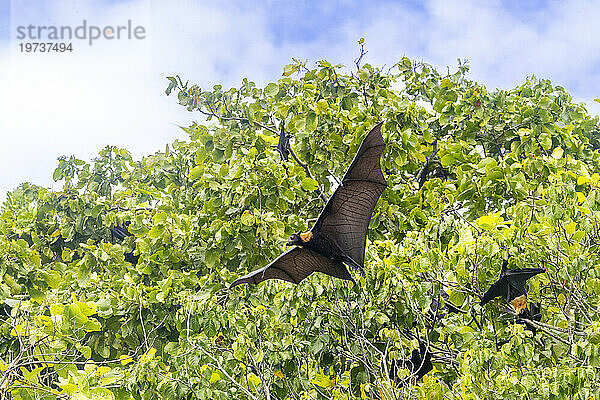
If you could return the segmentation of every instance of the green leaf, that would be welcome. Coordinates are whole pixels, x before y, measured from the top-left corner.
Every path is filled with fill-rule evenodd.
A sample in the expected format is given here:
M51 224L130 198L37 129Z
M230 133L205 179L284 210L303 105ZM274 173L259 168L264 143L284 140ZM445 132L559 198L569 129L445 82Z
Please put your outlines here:
M453 156L450 154L445 154L441 159L442 166L446 168L447 167L453 164L455 160Z
M155 239L160 237L163 233L165 229L163 225L154 225L150 230L147 236L152 239Z
M84 325L84 329L86 332L99 331L102 329L101 323L94 319L89 319Z
M301 186L304 190L309 191L315 191L317 188L318 190L318 182L310 178L304 178L301 182Z
M552 153L552 157L556 159L560 159L563 155L564 151L561 147L558 147L554 149Z
M81 354L87 359L90 359L91 357L91 348L88 346L80 346L78 349Z
M245 225L249 226L254 225L255 221L255 217L254 216L250 211L246 210L242 213L241 218L241 222Z
M153 217L153 222L155 225L164 224L167 222L167 214L163 212L157 212Z
M327 110L329 107L329 105L327 101L323 99L319 99L316 105L317 113L320 114L324 114Z
M278 93L279 89L277 84L273 83L269 83L265 88L265 94L271 97L275 96Z
M202 166L195 166L197 167L190 168L189 174L188 175L189 179L193 181L198 179L203 175L204 169Z
M283 77L284 76L289 76L293 74L294 72L298 72L299 70L299 66L296 64L289 64L284 67Z
M600 344L600 333L596 332L589 334L587 337L588 342L594 344Z
M40 276L51 288L55 289L59 288L62 282L61 274L57 271L52 270L50 271L40 271Z
M36 301L38 303L43 303L46 299L46 294L36 288L32 287L30 287L29 289L28 287L29 296L30 296L32 300Z
M358 70L358 76L361 81L366 81L369 77L369 72L364 68L362 68Z

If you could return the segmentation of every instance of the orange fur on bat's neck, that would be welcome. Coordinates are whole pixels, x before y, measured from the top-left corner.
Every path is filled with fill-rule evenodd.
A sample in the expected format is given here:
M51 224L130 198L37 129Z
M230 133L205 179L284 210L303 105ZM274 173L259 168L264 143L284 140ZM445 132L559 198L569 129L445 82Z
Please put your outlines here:
M522 295L512 300L510 303L514 308L517 314L518 314L527 307L527 297L526 295Z
M309 232L300 233L299 235L302 242L306 243L313 239L313 235L311 231L307 231Z

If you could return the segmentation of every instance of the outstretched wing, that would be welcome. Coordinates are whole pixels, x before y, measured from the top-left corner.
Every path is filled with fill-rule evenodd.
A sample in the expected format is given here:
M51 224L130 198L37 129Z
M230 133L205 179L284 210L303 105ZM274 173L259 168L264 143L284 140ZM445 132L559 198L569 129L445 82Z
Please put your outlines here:
M481 307L496 297L505 296L508 291L508 284L504 278L501 278L491 286L485 293L480 303Z
M483 306L495 297L504 296L508 302L509 301L522 295L526 294L525 282L530 278L540 273L546 272L544 268L534 268L512 269L505 268L507 263L505 260L498 281L493 284L484 295L480 304Z
M506 270L505 275L510 281L519 281L524 282L530 278L538 274L543 273L546 271L544 268L524 268L520 269L510 269Z
M314 251L297 246L290 248L269 264L264 267L239 278L231 284L230 288L245 283L257 284L268 279L278 279L288 281L297 284L314 272L321 272L337 278L354 281L346 268L342 263L334 261Z
M524 268L522 269L510 269L505 271L505 275L509 286L508 292L506 296L508 301L527 293L526 292L526 281L530 278L538 274L545 272L545 268Z
M380 158L385 147L385 143L380 132L382 123L378 123L366 136L340 184L326 205L312 229L313 234L320 235L335 245L348 259L348 263L363 270L364 266L364 261L367 229L375 206L381 194L387 186L380 165Z

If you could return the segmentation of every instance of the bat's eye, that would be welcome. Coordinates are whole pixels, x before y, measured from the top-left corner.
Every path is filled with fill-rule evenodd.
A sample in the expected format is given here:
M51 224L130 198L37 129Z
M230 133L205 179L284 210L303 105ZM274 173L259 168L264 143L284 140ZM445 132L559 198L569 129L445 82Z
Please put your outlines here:
M287 245L292 246L290 245L295 245L299 244L299 237L297 233L291 234L287 242Z

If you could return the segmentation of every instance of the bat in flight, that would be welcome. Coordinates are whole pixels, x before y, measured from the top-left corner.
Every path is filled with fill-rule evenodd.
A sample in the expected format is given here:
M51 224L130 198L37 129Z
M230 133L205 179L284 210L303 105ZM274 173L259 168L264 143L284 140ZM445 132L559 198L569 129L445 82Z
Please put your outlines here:
M545 268L534 268L512 269L507 268L508 261L504 260L498 280L490 287L484 295L480 304L483 306L496 297L504 297L506 301L514 307L516 313L519 314L527 307L527 296L526 281L530 278L538 274L545 272Z
M264 267L239 278L232 283L230 288L245 283L257 284L268 279L279 279L297 284L314 272L321 272L337 278L354 281L344 264L360 270L363 275L367 229L376 203L387 185L381 169L380 158L385 147L381 132L382 123L378 123L365 137L341 182L327 203L311 230L303 233L295 233L290 236L287 245L292 247Z

